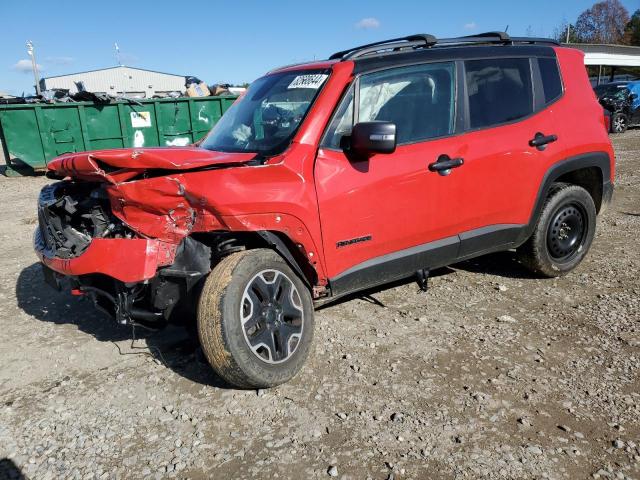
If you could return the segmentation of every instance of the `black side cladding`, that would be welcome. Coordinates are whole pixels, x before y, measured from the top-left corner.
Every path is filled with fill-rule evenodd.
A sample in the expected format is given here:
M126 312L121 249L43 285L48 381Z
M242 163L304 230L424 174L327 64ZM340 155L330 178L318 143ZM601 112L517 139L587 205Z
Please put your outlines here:
M170 266L159 271L159 275L151 283L151 299L154 309L165 311L167 316L180 299L185 298L196 284L211 271L212 248L191 237L185 237L178 248L174 263Z

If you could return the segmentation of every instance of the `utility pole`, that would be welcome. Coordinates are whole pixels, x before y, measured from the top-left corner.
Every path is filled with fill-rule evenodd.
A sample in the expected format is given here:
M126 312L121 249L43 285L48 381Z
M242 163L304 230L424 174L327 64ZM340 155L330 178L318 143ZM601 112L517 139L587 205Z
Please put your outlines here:
M571 25L569 22L567 25L566 40L565 44L566 43L570 43L570 31Z
M31 57L32 67L35 83L36 94L41 96L40 81L36 60L33 43L29 40L26 44L27 48L27 54Z

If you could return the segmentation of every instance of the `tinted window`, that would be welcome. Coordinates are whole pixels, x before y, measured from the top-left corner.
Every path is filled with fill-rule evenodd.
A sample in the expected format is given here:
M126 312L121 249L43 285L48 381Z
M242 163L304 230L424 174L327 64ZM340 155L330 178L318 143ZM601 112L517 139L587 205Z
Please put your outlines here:
M472 60L465 63L467 92L469 96L470 128L479 128L512 121L527 116L533 112L533 99L529 58L501 59Z
M398 144L420 141L452 133L454 113L454 63L438 63L387 70L363 76L360 82L360 98L358 116L358 122L375 121L388 121L396 124Z
M396 124L398 144L420 141L453 133L453 122L455 106L454 63L437 63L425 65L396 68L361 76L359 87L359 95L358 122L375 121L388 121ZM345 97L333 118L323 142L324 147L339 148L342 137L349 135L353 124L353 93L351 90Z
M556 58L538 58L538 63L542 81L545 99L545 103L549 103L561 96L562 92L562 85Z

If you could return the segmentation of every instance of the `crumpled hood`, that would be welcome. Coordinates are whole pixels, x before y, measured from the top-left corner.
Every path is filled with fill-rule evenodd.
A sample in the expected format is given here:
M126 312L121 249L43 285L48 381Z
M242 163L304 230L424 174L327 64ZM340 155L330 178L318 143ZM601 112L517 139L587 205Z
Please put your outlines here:
M65 154L54 159L47 164L48 171L53 173L56 178L70 177L83 180L108 182L115 184L133 179L148 170L164 170L168 173L172 172L199 169L218 165L222 166L238 164L245 164L255 157L255 153L227 153L211 151L197 147L173 147L169 148L135 148L104 150Z

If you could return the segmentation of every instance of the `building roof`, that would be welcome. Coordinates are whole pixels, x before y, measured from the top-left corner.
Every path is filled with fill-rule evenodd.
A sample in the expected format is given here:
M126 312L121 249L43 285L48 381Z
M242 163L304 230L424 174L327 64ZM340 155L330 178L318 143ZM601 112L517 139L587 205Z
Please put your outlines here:
M579 49L585 53L585 65L602 65L621 66L640 67L640 46L615 45L605 44L591 44L569 43L570 44L561 44L566 47Z
M66 89L73 93L77 91L79 81L83 82L84 88L88 91L96 93L129 94L134 96L150 98L158 93L175 91L180 92L185 90L185 77L181 75L171 74L144 69L122 66L108 68L54 76L42 78L40 84L42 89Z
M122 65L117 65L119 66L108 67L97 69L83 71L50 76L41 78L45 79L49 79L61 77L73 76L88 73L98 72L110 70L127 68L128 69L141 71L164 75L184 78L186 76L182 75L169 73L153 70L134 67Z

